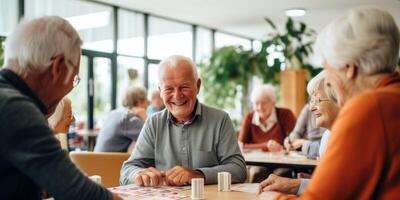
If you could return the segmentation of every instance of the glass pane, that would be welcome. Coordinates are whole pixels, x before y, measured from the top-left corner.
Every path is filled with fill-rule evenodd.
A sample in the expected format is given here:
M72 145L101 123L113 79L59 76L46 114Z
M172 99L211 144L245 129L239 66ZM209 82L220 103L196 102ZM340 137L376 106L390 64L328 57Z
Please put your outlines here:
M246 39L230 35L222 33L217 32L215 35L215 46L216 48L220 48L224 46L232 46L230 45L238 46L242 46L244 50L251 50L251 40Z
M212 48L212 31L208 29L200 28L198 27L196 30L196 61L197 63L204 62L211 56Z
M72 104L72 108L77 124L79 124L83 123L84 125L87 124L88 114L88 88L87 83L88 85L88 57L84 56L81 57L79 76L81 79L80 83L67 95L71 100Z
M119 9L118 12L118 53L121 54L137 56L144 56L144 18L143 14L140 14Z
M77 29L84 42L83 48L93 50L108 52L112 52L114 47L112 40L114 31L113 30L113 16L112 7L89 2L82 1L60 0L30 0L25 2L25 18L32 18L45 15L57 15L65 18Z
M158 87L158 79L159 71L158 73L159 65L160 64L149 63L148 67L148 71L149 75L148 80L149 81L148 88L152 89Z
M18 1L14 0L0 0L0 27L0 35L3 36L7 36L16 26L18 22Z
M111 60L108 58L96 57L93 59L94 81L94 123L96 128L97 124L100 128L102 126L95 122L101 122L102 117L111 110L111 99L112 95L111 93L112 89L111 70Z
M183 55L192 58L192 30L190 25L174 22L154 17L149 17L149 27L148 50L148 57L154 59L163 59L169 56L174 54Z
M122 101L124 97L126 90L128 87L133 85L140 86L144 86L144 60L142 59L127 57L120 56L116 59L118 60L118 65L117 69L118 73L117 78L117 107L121 107L122 105ZM133 77L135 72L137 77Z

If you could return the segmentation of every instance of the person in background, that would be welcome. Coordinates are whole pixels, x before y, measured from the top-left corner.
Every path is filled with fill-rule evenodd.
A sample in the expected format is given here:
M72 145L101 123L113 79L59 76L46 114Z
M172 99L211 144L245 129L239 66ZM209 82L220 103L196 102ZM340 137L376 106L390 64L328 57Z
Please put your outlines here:
M20 23L17 27L7 38L5 44L5 66L0 72L0 127L2 127L0 145L0 184L2 188L0 192L0 199L41 199L43 190L48 191L50 195L59 200L68 199L82 200L97 199L122 199L116 195L114 195L105 188L95 183L85 176L71 161L67 153L62 150L47 122L46 116L54 111L60 100L74 88L79 82L79 67L82 42L76 30L64 19L54 16L47 16Z
M134 151L128 160L124 162L121 171L120 183L124 185L133 183L138 185L151 186L161 185L165 180L165 184L178 186L190 184L192 178L204 178L205 184L212 184L217 183L217 172L230 172L232 183L243 182L246 177L246 165L238 145L234 130L233 124L227 113L200 103L197 98L201 84L195 64L191 59L183 56L174 55L167 58L161 62L159 73L159 89L166 109L151 116L146 122L140 134Z
M283 150L283 141L294 128L296 121L294 114L289 109L276 107L275 88L271 85L270 84L257 86L252 90L251 97L251 103L252 101L254 111L249 113L243 118L242 127L239 136L239 143L243 148L245 150L257 149L258 150L275 152ZM265 179L268 175L268 170L264 167L251 166L249 169L249 182L259 182ZM275 172L281 174L283 170L279 170Z
M320 145L320 140L325 129L316 126L316 118L315 114L311 110L311 106L307 103L303 108L297 121L294 129L284 141L284 145L285 149L290 150L296 150L300 148L302 153L306 155L312 157L316 157L320 155L318 153Z
M283 150L283 143L284 139L293 129L296 123L296 118L291 110L284 108L276 107L275 88L271 85L267 84L267 85L256 86L252 91L251 96L251 102L252 102L254 111L249 113L243 118L242 127L239 136L239 142L243 144L243 150L253 149L257 149L265 151L279 151Z
M147 114L150 116L155 113L160 111L164 109L165 107L161 97L160 96L160 91L158 89L154 89L151 93L150 100L150 104L147 109Z
M351 10L344 15L337 18L325 27L319 35L316 42L316 50L323 56L323 64L326 74L325 85L332 88L337 96L340 112L333 127L327 149L314 173L310 183L300 198L309 199L398 199L400 192L400 158L399 153L400 139L399 135L400 125L400 76L395 70L399 55L400 36L398 27L394 19L388 12L372 7L360 7ZM264 195L278 199L293 199L298 197L280 194L262 193L261 200Z
M145 88L141 87L135 86L128 88L122 103L124 108L114 110L109 113L104 120L103 126L100 130L94 150L94 151L99 152L125 152L132 150L147 117L146 113L146 109L148 105L147 92Z
M52 129L55 136L60 142L61 146L62 149L67 150L68 150L68 146L67 135L70 126L74 119L72 112L71 102L69 98L65 97L58 103L58 104L55 110L48 119L48 123L50 128Z
M337 99L335 94L331 87L325 87L324 83L325 77L324 71L322 71L308 83L307 87L307 91L311 97L311 100L309 104L311 112L316 116L315 123L316 127L323 127L327 129L323 134L319 148L319 154L322 158L326 148L327 144L330 135L330 131L339 112L339 108L337 104ZM288 194L294 194L301 195L309 183L310 179L294 179L282 177L271 174L268 178L260 183L260 191L275 191Z

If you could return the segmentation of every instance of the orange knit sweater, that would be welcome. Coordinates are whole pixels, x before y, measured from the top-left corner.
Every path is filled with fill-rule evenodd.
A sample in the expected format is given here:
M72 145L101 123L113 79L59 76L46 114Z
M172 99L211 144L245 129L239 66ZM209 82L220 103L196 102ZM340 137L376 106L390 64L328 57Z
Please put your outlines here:
M342 109L332 130L332 136L328 144L327 150L315 172L310 184L306 189L300 199L353 199L400 199L400 76L396 73L382 79L376 88L363 93L349 101ZM291 196L279 195L276 199L294 199L298 197Z

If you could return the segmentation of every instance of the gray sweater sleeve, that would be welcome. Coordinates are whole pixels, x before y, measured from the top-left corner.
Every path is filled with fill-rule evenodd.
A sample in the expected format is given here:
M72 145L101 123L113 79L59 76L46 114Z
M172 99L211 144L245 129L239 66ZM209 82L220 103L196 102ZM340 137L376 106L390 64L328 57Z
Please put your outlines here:
M291 133L289 134L290 139L296 139L305 138L305 136L307 133L307 126L309 115L309 113L308 108L309 110L308 104L305 106L304 106L296 123L295 127Z
M120 184L122 185L133 184L132 178L140 171L146 168L151 167L155 167L154 152L154 146L155 134L154 125L151 125L151 119L147 119L145 123L140 134L136 144L135 149L129 159L125 161L121 169L120 176Z
M50 193L50 195L59 200L68 199L83 200L94 199L112 199L111 193L108 190L92 181L82 174L71 161L67 153L62 150L58 141L53 135L51 130L48 128L46 120L36 107L32 104L25 101L14 101L9 103L6 109L2 109L0 120L9 122L6 125L2 122L2 138L0 141L0 150L2 158L9 162L22 173L28 177L36 184Z

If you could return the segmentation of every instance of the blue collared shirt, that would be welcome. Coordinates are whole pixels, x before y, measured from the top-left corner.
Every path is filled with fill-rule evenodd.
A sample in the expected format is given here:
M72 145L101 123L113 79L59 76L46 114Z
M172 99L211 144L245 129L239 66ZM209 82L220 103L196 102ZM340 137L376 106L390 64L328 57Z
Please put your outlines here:
M194 115L192 119L184 124L176 123L173 119L171 113L166 109L155 114L146 121L138 139L134 152L128 160L124 162L121 172L121 176L120 183L124 185L133 183L133 177L139 172L148 167L154 167L162 171L166 171L176 166L181 166L201 171L205 176L205 184L217 183L217 173L223 171L232 173L232 182L243 182L246 177L246 167L245 162L238 145L232 122L227 113L222 111L197 102Z

